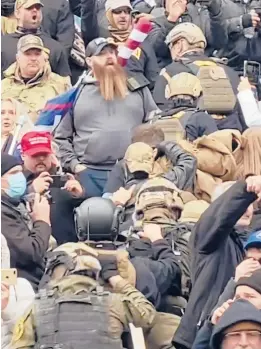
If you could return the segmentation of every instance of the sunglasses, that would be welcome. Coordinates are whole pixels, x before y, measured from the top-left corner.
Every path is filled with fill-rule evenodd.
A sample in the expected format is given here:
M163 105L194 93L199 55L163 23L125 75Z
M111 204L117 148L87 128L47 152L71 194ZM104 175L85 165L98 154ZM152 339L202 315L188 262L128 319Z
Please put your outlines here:
M126 14L130 14L131 13L131 9L127 7L122 7L124 8L119 8L112 10L112 13L115 14L121 14L122 12Z

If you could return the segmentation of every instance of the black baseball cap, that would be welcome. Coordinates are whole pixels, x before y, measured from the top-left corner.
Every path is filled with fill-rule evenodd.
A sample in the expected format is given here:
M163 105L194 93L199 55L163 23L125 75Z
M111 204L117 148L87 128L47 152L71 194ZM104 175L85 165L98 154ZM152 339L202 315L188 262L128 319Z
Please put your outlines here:
M86 57L90 57L99 55L104 48L110 46L111 46L116 49L117 47L117 45L112 42L110 42L104 38L102 37L100 37L93 40L87 45L85 53L86 53Z

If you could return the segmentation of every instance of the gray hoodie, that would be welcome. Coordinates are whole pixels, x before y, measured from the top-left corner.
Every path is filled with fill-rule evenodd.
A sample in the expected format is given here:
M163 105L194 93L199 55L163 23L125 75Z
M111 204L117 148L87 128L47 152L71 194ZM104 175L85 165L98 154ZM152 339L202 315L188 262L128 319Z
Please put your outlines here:
M87 77L84 82L84 85L71 112L67 113L62 120L55 132L55 141L59 146L59 150L63 167L68 170L74 171L75 166L80 163L85 164L93 168L104 168L109 169L115 164L118 159L122 159L128 146L131 142L132 129L145 121L149 113L157 108L149 90L147 87L139 89L133 92L129 92L125 99L116 99L112 101L107 101L101 96L98 85L93 78Z
M225 312L222 316L213 330L211 340L211 346L210 344L211 349L221 349L221 344L223 336L225 330L232 326L242 322L252 322L261 325L261 311L254 307L250 302L240 299L232 304Z

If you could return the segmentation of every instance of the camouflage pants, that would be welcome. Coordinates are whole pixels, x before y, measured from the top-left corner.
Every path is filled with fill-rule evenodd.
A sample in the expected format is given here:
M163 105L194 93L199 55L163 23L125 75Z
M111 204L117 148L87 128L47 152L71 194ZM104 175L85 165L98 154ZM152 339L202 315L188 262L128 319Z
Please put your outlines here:
M157 312L152 326L149 330L145 330L144 333L146 343L146 347L150 349L169 349L174 348L172 344L172 340L175 333L180 323L180 319L178 316L171 314Z

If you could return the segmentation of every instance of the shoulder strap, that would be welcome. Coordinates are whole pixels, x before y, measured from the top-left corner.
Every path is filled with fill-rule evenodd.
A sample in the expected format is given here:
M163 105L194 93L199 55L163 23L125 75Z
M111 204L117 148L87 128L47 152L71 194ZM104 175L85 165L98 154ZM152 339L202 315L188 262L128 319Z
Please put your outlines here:
M182 64L190 70L190 74L191 73L196 76L198 74L200 67L199 67L188 59L186 58L181 58L180 61L181 65Z
M160 75L161 75L165 78L168 83L170 83L171 79L171 77L167 72L165 68L161 71Z
M189 69L192 74L197 76L198 73L201 67L211 66L215 66L217 65L216 62L210 60L208 61L204 61L196 60L193 62L186 58L182 58L181 57L180 62Z

